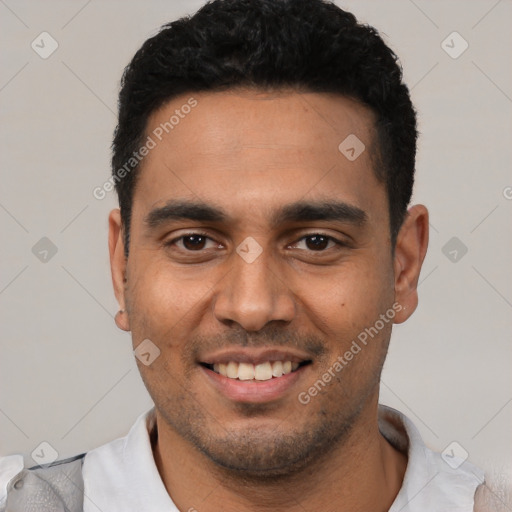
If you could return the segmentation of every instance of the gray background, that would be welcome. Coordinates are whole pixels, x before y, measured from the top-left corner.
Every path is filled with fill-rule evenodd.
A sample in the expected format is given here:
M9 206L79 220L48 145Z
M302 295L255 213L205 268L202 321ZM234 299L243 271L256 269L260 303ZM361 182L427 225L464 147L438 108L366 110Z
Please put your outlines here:
M0 0L1 74L0 83L2 176L0 183L1 265L0 286L1 330L0 407L1 455L23 453L27 458L45 440L63 457L85 451L126 433L136 417L152 405L135 366L129 334L117 330L112 319L118 308L111 289L107 247L107 214L117 204L112 192L102 201L93 198L93 190L109 177L110 142L115 124L116 98L121 71L142 42L162 24L201 6L203 1L128 2L114 1L26 1ZM382 382L382 402L402 410L415 422L428 444L440 451L455 440L469 453L469 459L488 470L510 475L512 410L511 361L511 238L512 178L510 174L512 122L511 32L512 4L511 0L449 1L355 1L337 2L377 28L400 57L419 115L420 137L414 202L426 203L431 213L431 242L421 278L419 309L407 323L396 327ZM43 59L30 46L46 30L60 45L50 57ZM457 31L470 46L455 59L464 43L453 32ZM49 38L44 41L45 52L50 48Z

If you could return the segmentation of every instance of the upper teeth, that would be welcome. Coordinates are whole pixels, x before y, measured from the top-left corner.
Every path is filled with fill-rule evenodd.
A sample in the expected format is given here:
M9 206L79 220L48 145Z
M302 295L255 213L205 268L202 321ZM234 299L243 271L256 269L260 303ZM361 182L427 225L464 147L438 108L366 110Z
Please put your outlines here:
M259 381L269 380L273 377L281 377L282 375L290 373L299 367L299 362L283 361L266 362L256 365L249 363L240 363L233 361L226 364L220 363L212 365L215 372L232 379L247 380L261 380Z

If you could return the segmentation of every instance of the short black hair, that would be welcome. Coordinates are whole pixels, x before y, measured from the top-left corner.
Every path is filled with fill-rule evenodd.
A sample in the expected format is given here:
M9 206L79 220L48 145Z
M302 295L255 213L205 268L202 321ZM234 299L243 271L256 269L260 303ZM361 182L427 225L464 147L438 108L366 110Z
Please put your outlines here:
M167 102L182 94L205 91L212 92L245 87L260 90L296 89L307 92L334 93L354 99L372 109L376 120L376 157L372 161L376 176L386 187L389 205L390 229L393 246L407 211L413 188L417 137L416 116L407 87L402 80L402 70L397 58L373 27L359 23L354 15L325 0L214 0L207 3L192 16L187 16L165 25L139 49L123 73L118 105L119 115L112 146L112 174L118 196L125 239L125 254L128 255L132 203L140 164L133 156L145 141L148 117Z

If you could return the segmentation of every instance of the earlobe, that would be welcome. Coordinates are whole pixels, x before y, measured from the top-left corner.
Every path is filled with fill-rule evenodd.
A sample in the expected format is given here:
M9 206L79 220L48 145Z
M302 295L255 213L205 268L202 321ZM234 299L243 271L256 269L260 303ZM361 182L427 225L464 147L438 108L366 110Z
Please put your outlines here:
M416 309L418 302L417 288L419 276L428 246L428 232L429 228L428 211L424 205L416 205L410 208L398 234L395 248L394 263L395 289L395 301L403 307L395 316L395 323L401 323L407 320Z
M128 314L126 311L126 298L125 294L126 272L127 261L124 250L124 241L121 216L119 209L115 209L110 212L109 219L109 250L112 281L116 298L120 306L120 311L116 314L115 319L116 324L121 330L129 331L130 329Z
M115 322L118 328L125 331L129 332L130 330L129 319L125 310L121 309L116 313L115 318Z

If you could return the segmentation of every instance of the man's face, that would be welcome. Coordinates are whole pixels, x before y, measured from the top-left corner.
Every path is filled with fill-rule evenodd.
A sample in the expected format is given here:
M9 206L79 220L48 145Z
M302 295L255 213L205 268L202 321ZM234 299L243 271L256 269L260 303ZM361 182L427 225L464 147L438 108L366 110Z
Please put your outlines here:
M379 380L393 321L375 323L392 308L396 298L387 198L384 185L376 179L371 161L374 144L373 115L354 101L336 95L229 91L186 95L175 99L150 116L147 133L157 144L144 159L133 201L129 252L121 301L125 303L134 348L148 338L161 352L149 365L138 363L142 377L155 403L160 422L221 466L253 473L278 474L307 463L333 446L377 399ZM370 326L373 333L348 362L344 355ZM307 391L328 372L330 380L318 393ZM160 129L178 110L181 115L168 134ZM356 159L352 158L363 146L354 146L354 134L366 147ZM191 96L197 101L196 107L182 109ZM348 147L338 147L348 136ZM346 361L339 370L339 356Z

